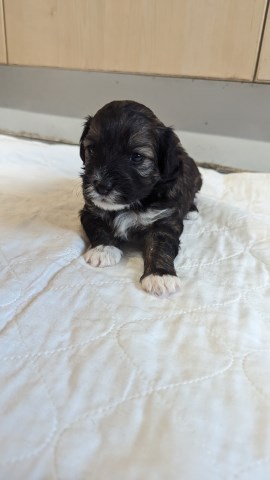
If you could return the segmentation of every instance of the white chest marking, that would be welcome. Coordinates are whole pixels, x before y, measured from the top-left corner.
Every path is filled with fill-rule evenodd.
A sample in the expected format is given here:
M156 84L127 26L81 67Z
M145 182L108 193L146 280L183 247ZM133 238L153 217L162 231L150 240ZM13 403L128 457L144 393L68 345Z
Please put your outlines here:
M114 231L116 236L123 239L127 239L128 235L128 230L132 228L136 229L136 228L148 226L158 220L167 217L172 211L172 209L168 209L158 210L150 209L145 212L138 212L130 211L124 212L120 214L115 218L114 223Z

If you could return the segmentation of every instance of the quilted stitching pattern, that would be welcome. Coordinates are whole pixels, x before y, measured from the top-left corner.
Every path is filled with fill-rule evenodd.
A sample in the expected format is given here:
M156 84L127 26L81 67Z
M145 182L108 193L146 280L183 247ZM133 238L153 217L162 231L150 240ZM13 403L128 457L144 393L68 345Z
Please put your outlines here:
M172 298L153 298L142 291L139 280L142 269L142 257L129 247L120 263L112 268L100 270L87 265L82 256L86 248L77 213L82 204L78 175L79 159L77 148L63 145L50 145L0 136L0 267L0 426L0 479L86 480L146 480L213 479L265 480L270 478L270 391L269 387L270 367L270 206L269 174L239 174L224 176L204 169L204 186L199 198L200 217L186 219L180 256L176 259L176 270L181 278L182 290Z

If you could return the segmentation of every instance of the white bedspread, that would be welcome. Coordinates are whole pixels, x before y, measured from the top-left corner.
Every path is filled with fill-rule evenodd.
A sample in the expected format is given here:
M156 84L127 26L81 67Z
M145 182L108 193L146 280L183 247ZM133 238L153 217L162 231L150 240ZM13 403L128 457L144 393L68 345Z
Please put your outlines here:
M139 281L143 266L140 253L129 249L119 265L105 269L95 269L86 264L82 256L86 247L77 214L82 205L79 176L80 162L77 147L45 144L0 136L0 212L1 218L0 255L0 357L0 480L270 480L270 174L236 174L224 176L213 171L203 170L204 185L198 200L200 215L197 220L186 220L181 252L176 261L177 272L182 280L182 292L167 299L154 298L142 291Z

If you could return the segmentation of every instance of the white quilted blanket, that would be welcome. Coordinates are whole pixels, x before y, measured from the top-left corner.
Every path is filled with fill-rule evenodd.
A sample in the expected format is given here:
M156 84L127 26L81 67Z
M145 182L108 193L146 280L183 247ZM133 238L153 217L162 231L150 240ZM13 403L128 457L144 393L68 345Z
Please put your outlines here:
M0 136L0 213L1 217L0 266L0 357L0 480L270 480L270 174L236 174L224 176L212 171L203 170L204 185L198 200L200 215L197 220L186 220L181 253L176 261L177 271L182 280L182 292L167 299L157 299L141 291L139 280L142 270L142 257L137 251L129 250L119 265L105 269L93 269L83 261L85 244L77 215L82 203L79 178L80 162L77 147L45 144Z

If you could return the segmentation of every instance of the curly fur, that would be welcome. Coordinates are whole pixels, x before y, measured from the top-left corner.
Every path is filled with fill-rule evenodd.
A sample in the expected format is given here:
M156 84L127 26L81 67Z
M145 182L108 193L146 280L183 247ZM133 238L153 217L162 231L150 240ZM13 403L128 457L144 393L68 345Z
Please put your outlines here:
M183 148L178 137L170 127L166 127L154 114L150 109L134 101L115 101L106 105L97 112L93 118L89 116L86 121L80 141L80 154L83 162L82 185L85 204L80 213L81 221L93 249L101 245L121 248L122 243L131 240L140 240L144 261L144 271L140 281L148 277L148 281L142 282L143 287L148 291L157 295L172 293L176 290L175 281L169 282L168 276L176 277L174 261L179 249L179 239L183 230L183 221L188 212L196 210L194 199L202 184L201 176L196 165ZM156 277L166 276L166 287L162 288ZM88 259L96 257L88 254Z

